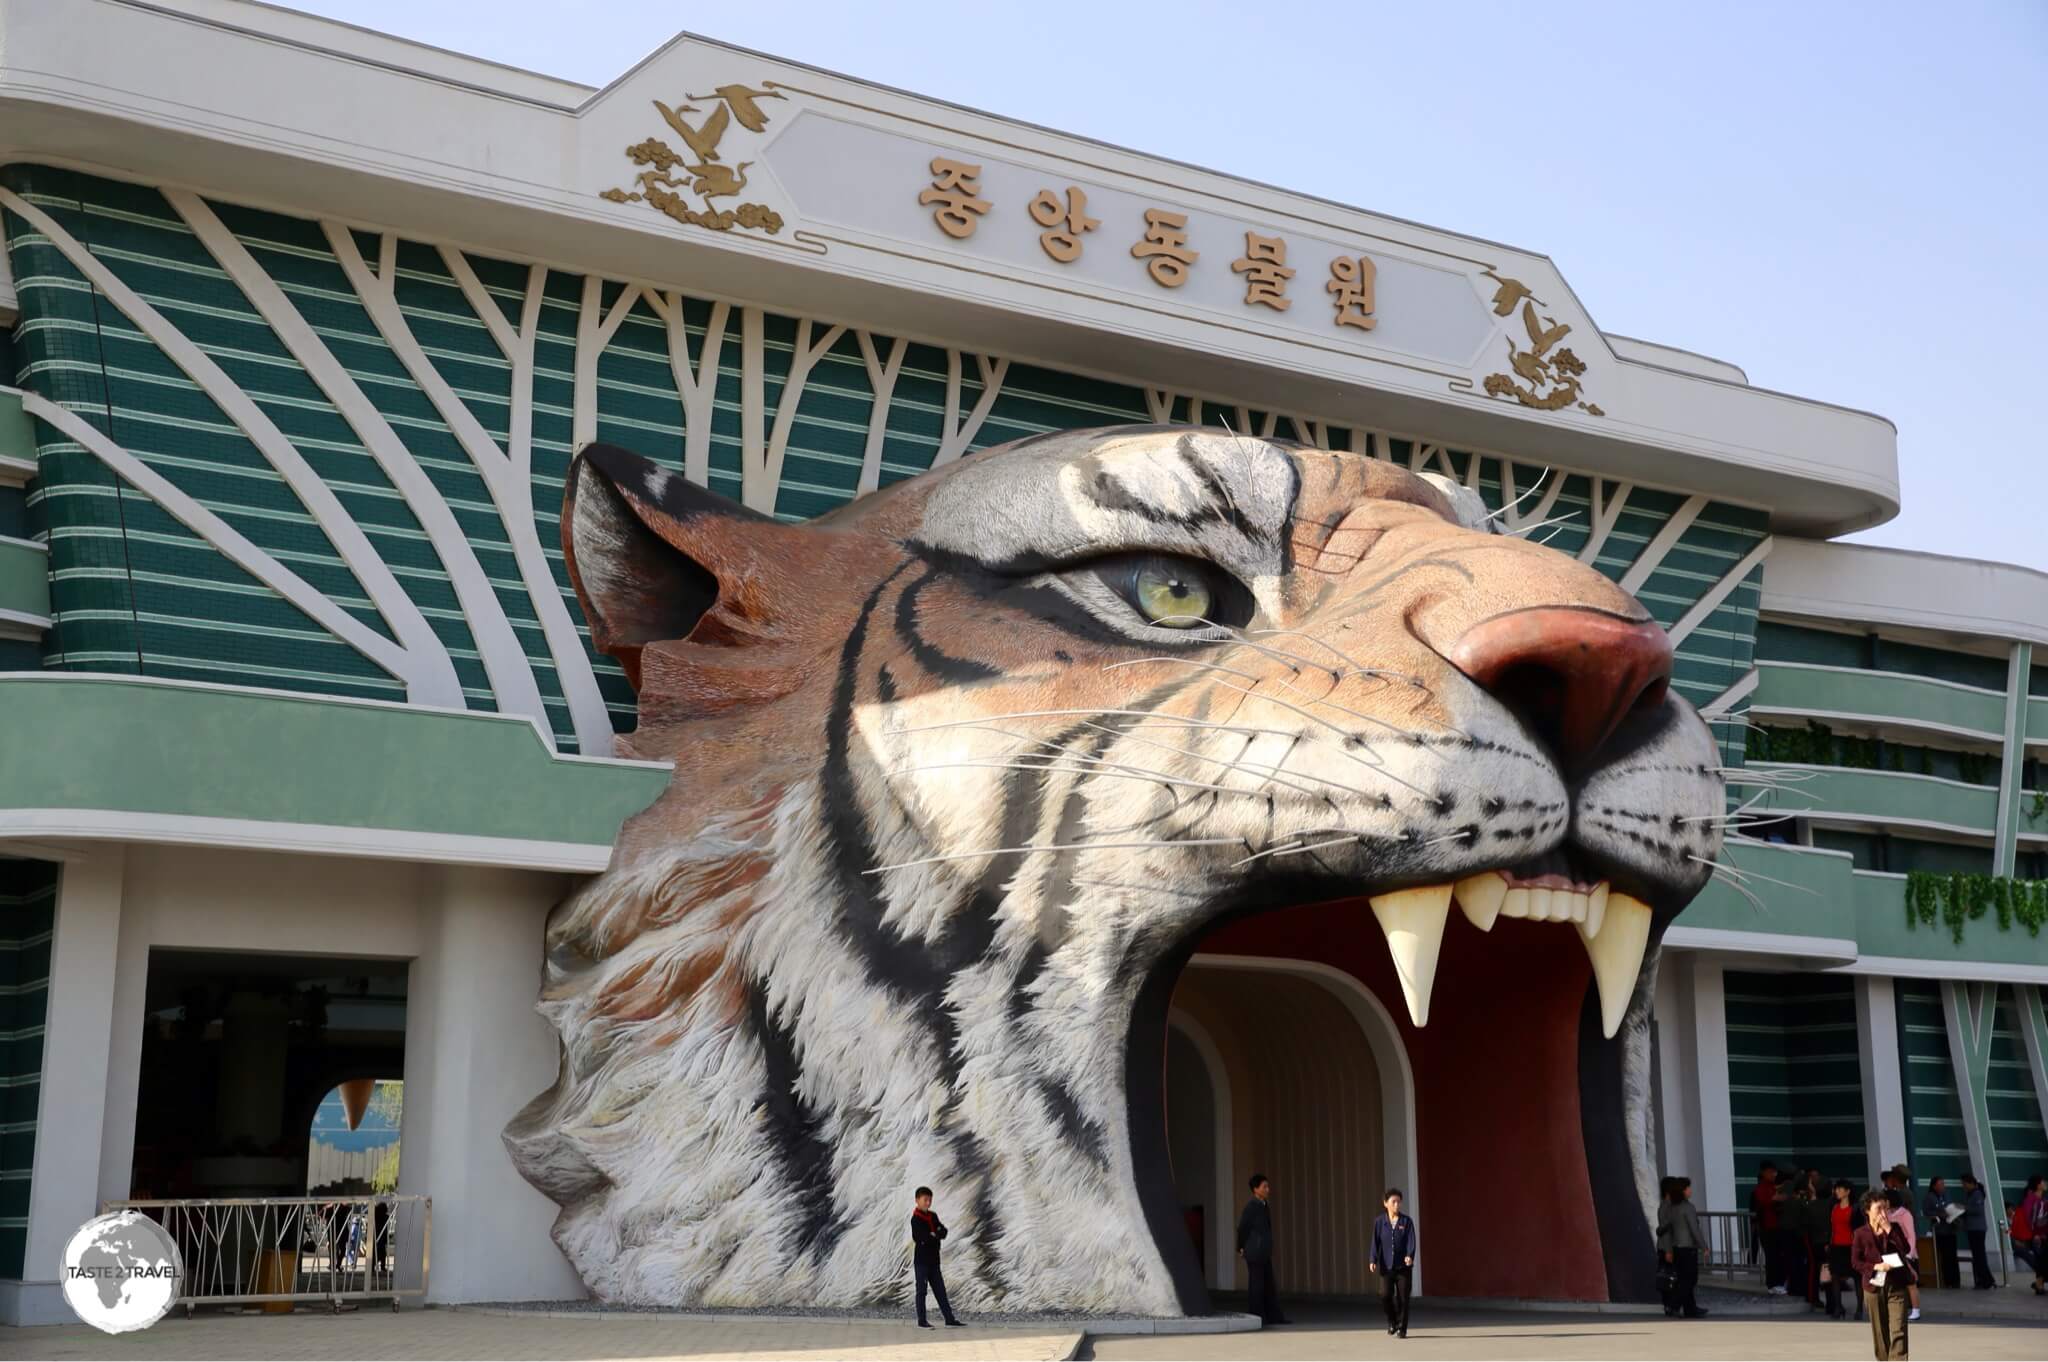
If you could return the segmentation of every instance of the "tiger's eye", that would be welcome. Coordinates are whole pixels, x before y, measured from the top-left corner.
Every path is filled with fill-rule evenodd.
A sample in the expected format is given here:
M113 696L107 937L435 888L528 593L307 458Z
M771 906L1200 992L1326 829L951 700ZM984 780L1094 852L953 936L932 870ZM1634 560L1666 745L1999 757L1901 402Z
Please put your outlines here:
M1211 592L1206 584L1170 564L1148 563L1137 569L1134 579L1134 597L1138 608L1148 621L1163 627L1184 629L1201 626L1208 619L1212 604Z

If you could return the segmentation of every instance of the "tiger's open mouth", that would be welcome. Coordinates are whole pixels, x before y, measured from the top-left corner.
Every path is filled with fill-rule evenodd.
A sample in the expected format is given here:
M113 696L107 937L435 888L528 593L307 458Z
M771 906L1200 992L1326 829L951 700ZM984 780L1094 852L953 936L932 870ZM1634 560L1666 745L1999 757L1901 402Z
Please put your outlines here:
M1485 1223L1501 1179L1547 1203L1521 1208L1556 1225L1569 1267L1523 1284L1524 1294L1601 1300L1642 1298L1649 1289L1638 1260L1647 1252L1640 1187L1648 1166L1641 1145L1648 1081L1646 1049L1630 1040L1646 1012L1656 942L1697 886L1645 873L1642 866L1570 840L1539 854L1426 882L1377 888L1316 868L1275 871L1217 906L1214 917L1155 965L1138 997L1128 1041L1128 1109L1140 1205L1187 1310L1209 1309L1200 1265L1193 1256L1169 1159L1164 1071L1167 1009L1187 964L1196 955L1316 961L1351 974L1393 1012L1414 1074L1420 1185L1409 1196L1442 1223ZM1501 1265L1482 1269L1442 1254L1432 1261L1432 1294L1499 1294ZM1463 1177L1458 1169L1486 1169L1485 1178Z

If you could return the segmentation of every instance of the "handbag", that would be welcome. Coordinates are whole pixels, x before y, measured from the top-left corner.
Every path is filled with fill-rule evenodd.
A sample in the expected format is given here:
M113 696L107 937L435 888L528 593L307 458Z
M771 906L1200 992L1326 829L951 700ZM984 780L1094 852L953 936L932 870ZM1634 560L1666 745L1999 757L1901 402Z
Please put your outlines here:
M1677 1289L1677 1272L1674 1264L1665 1262L1659 1257L1655 1279L1656 1288L1660 1294L1669 1294Z

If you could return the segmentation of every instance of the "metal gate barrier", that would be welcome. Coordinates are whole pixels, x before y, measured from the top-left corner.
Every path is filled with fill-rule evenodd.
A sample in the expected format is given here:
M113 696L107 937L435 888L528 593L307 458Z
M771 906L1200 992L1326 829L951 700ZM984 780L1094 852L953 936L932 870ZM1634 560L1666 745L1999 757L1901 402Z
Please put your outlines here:
M185 1270L177 1303L190 1315L198 1305L326 1302L337 1312L345 1301L388 1300L395 1311L403 1298L426 1295L431 1237L431 1197L418 1194L356 1197L245 1198L111 1201L102 1203L102 1212L136 1211L159 1223L178 1246Z
M1700 1211L1698 1216L1706 1242L1700 1248L1700 1271L1702 1276L1715 1275L1730 1279L1753 1277L1761 1284L1764 1273L1752 1214L1745 1211Z

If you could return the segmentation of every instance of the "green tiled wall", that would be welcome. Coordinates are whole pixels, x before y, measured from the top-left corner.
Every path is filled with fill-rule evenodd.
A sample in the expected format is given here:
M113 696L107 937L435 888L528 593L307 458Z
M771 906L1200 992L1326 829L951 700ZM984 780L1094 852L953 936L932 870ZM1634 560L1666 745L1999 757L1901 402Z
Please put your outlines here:
M38 1102L58 871L56 863L0 858L0 1278L22 1278Z
M1816 1166L1828 1177L1847 1176L1859 1181L1868 1173L1853 981L1844 977L1730 972L1725 977L1732 1138L1739 1204L1747 1206L1760 1161L1770 1160L1782 1168Z
M1989 1177L1985 1170L1972 1168L1946 1031L1938 982L1925 980L1899 980L1895 985L1909 1164L1922 1187L1934 1176L1943 1176L1954 1189L1965 1172Z
M2000 986L1987 1087L1987 1098L2005 1203L2009 1206L2018 1205L2030 1175L2048 1175L2048 1131L2040 1102L2035 1093L2017 1010L2020 992L2033 992L2033 985Z

